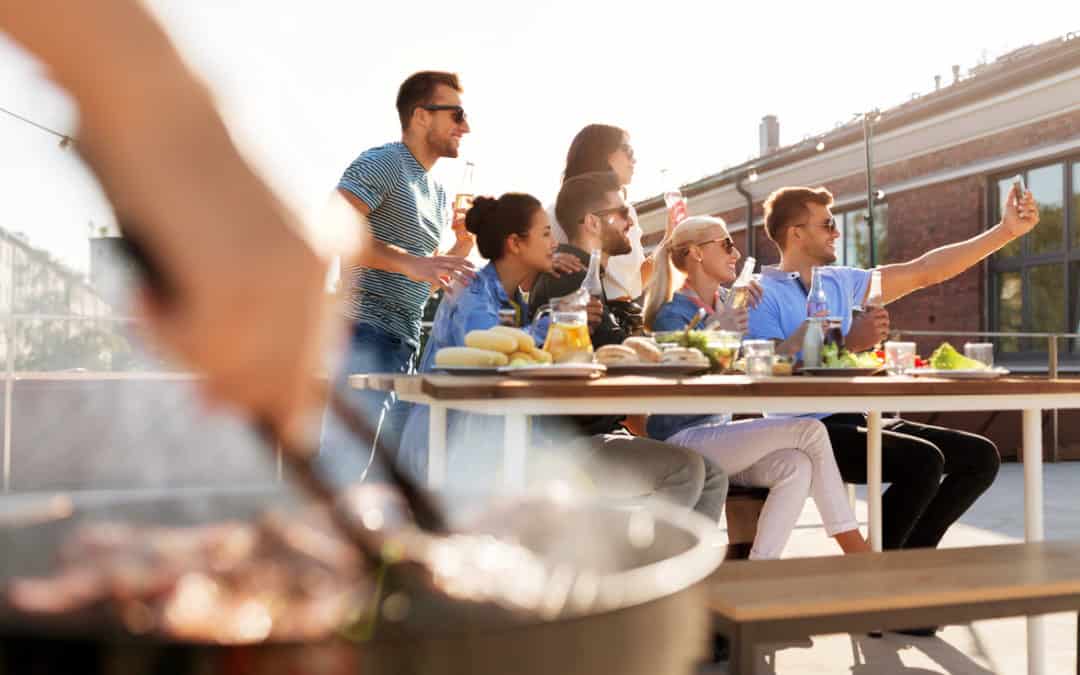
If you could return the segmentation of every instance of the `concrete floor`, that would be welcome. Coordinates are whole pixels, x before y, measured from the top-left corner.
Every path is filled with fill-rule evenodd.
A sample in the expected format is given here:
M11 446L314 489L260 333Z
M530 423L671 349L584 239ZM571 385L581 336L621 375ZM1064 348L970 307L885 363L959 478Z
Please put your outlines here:
M1020 675L1027 672L1026 631L1024 618L1010 618L946 627L933 638L914 638L887 632L882 639L846 634L813 637L813 645L788 645L765 649L766 660L756 672L788 675L852 673L858 675L922 675L931 673ZM954 547L1015 542L1023 540L1023 477L1021 464L1004 464L994 485L946 536L941 546ZM1048 539L1080 539L1080 501L1075 494L1080 482L1080 461L1045 465L1046 534ZM1077 614L1053 614L1047 616L1047 675L1062 675L1076 672ZM833 542L825 537L816 508L809 500L785 553L785 557L832 555L840 551ZM857 514L865 529L866 515L865 492L860 489ZM721 666L703 669L702 674L718 675L727 671Z

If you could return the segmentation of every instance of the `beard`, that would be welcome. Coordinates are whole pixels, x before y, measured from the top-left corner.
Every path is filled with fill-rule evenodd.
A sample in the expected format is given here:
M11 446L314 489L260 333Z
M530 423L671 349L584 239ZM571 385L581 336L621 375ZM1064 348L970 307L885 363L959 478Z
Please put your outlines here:
M610 256L615 256L624 255L632 252L632 245L626 233L621 231L609 231L606 235L603 242L603 250Z
M439 157L452 158L457 158L459 153L458 145L449 136L440 138L436 136L433 132L429 132L426 138L427 144L434 149Z

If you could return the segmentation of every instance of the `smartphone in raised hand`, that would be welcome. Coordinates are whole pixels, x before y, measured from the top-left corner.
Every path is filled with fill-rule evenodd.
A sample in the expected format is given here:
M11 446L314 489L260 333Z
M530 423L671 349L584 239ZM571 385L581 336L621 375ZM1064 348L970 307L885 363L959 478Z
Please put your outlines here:
M1017 194L1017 206L1022 201L1027 191L1025 182L1022 174L1017 174L1013 179L1013 187Z

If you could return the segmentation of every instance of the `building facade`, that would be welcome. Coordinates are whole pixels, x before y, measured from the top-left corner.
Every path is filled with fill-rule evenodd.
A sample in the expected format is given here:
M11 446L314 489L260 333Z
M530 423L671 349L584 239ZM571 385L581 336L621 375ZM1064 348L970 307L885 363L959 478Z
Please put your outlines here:
M950 337L949 331L1080 332L1080 35L1071 35L1012 52L961 77L956 67L952 83L882 113L873 126L873 185L885 193L874 211L875 264L908 260L932 248L972 237L999 221L1002 199L1019 173L1040 204L1041 222L1037 229L974 268L943 284L913 294L889 306L894 329L940 331L942 335L916 338L924 356L945 338L959 345L972 338ZM763 120L761 157L682 187L692 214L718 215L728 222L742 251L752 251L763 265L774 263L779 255L761 227L762 201L775 189L792 185L825 186L837 197L834 211L842 228L841 264L871 267L870 236L867 221L867 182L863 122L858 120L793 145L772 148L776 135L764 127L776 120ZM1047 372L1048 341L1043 338L1003 338L995 340L997 360L1014 370ZM648 245L658 243L666 218L662 198L655 197L636 204ZM1080 370L1080 340L1059 341L1062 370Z

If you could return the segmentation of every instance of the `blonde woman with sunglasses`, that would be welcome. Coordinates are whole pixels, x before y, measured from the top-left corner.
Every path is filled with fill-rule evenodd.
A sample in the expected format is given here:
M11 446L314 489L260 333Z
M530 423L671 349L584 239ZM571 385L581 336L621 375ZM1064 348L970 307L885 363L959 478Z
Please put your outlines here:
M730 415L685 416L655 415L648 419L649 436L694 450L729 474L731 484L769 488L769 495L762 510L750 557L757 560L780 557L808 497L813 498L821 515L827 535L835 539L845 553L865 552L871 549L858 530L824 425L814 418L774 418L732 421ZM707 320L725 329L745 330L747 318L746 309L732 310L725 306L726 286L734 281L740 254L721 218L691 217L677 225L657 253L657 268L646 292L645 323L652 330L681 330L702 307L710 315ZM751 290L752 305L760 299L761 289L755 283Z

